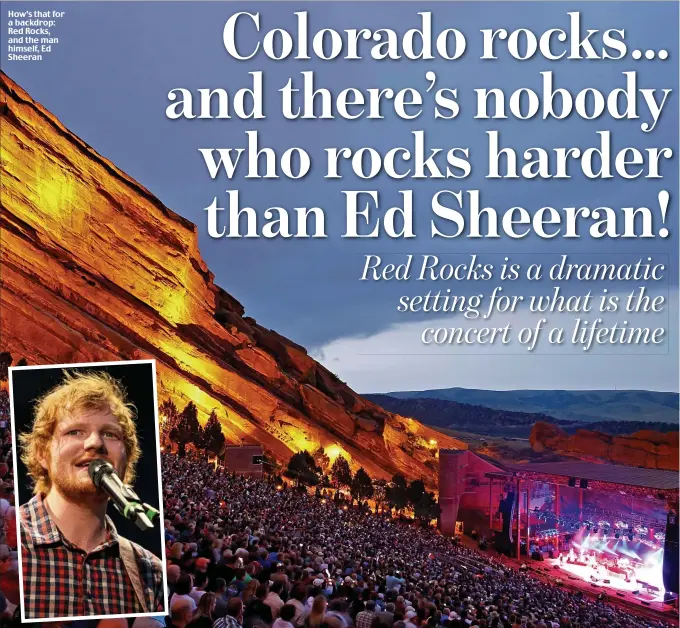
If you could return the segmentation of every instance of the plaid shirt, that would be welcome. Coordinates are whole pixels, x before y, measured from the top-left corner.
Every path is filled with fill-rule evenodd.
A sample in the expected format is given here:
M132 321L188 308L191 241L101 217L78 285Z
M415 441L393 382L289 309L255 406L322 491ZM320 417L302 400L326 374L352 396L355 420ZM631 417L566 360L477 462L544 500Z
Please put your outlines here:
M118 534L112 521L106 516L107 540L88 554L64 538L50 517L41 495L20 506L24 608L25 619L76 617L139 613L143 612L119 553ZM158 558L137 544L133 546L149 612L164 612L164 589L162 564Z
M357 628L370 628L372 624L374 618L376 617L376 613L369 611L362 611L357 614L355 621Z
M241 624L238 621L235 617L227 615L227 616L217 619L213 624L213 628L242 628Z

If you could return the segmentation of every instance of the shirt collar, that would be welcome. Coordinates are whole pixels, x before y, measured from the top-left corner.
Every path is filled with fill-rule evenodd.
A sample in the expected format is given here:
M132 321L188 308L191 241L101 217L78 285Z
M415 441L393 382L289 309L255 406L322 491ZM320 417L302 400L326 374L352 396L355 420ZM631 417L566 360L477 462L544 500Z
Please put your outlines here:
M63 543L71 545L62 535L59 529L50 516L44 501L44 497L41 493L33 497L25 506L24 523L28 526L31 537L35 545L45 545L59 543ZM103 545L107 546L117 544L118 542L118 534L113 521L106 515L107 539Z

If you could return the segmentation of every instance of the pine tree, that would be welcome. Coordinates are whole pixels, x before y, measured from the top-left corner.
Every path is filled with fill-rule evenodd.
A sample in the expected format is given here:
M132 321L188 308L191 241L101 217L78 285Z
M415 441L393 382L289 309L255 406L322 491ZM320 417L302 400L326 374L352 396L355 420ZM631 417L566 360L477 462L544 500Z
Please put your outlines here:
M376 504L376 514L379 508L382 511L387 503L387 495L388 485L386 480L381 478L373 482L373 496L375 500Z
M314 452L313 456L315 463L322 471L326 471L330 465L330 459L322 446Z
M8 369L12 363L12 358L11 353L7 352L0 352L0 381L6 381L8 378Z
M177 427L179 419L179 413L173 401L171 400L166 400L159 406L160 430L160 441L162 445L167 445L171 440L171 435Z
M424 522L427 522L437 518L440 513L440 507L433 493L424 492L419 501L414 504L414 516Z
M391 485L387 490L387 500L391 507L396 509L398 513L405 508L408 502L406 493L407 489L407 482L404 476L400 474L396 474L392 479Z
M342 456L338 456L334 462L331 468L330 474L338 489L345 487L349 488L352 483L352 474L348 461Z
M406 491L406 496L408 504L413 507L424 499L426 492L425 486L423 480L414 480L408 487Z
M352 481L351 488L351 496L359 501L369 499L373 494L373 487L371 479L363 468L359 468L356 473Z
M170 435L173 440L178 443L180 457L184 457L186 450L186 445L190 443L200 446L200 441L202 434L202 430L197 417L197 408L193 402L189 402L182 412L180 413L177 425Z
M224 448L225 440L220 423L215 410L213 409L208 420L203 429L203 441L204 449L211 454L216 456L219 455L223 448Z
M320 480L321 471L316 464L312 455L307 451L303 451L294 454L290 459L286 470L284 474L288 477L296 480L299 485L310 486L317 485Z

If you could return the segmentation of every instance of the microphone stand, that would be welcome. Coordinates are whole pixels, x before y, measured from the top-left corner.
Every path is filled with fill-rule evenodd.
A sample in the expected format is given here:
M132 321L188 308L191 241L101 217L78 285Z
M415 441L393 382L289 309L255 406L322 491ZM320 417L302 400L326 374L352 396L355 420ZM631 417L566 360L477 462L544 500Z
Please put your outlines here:
M130 486L123 484L126 497L129 503L124 507L114 501L114 508L126 519L134 520L137 526L143 531L153 528L153 521L159 517L160 513L157 509L146 503L142 503L138 496Z

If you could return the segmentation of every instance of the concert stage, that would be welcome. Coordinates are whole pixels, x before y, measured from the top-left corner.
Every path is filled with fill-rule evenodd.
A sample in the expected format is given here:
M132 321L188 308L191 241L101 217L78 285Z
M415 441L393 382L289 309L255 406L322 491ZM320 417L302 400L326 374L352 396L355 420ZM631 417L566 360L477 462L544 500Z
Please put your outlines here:
M602 581L595 583L590 580L588 572L583 570L582 566L574 565L575 569L561 569L559 559L547 559L542 562L527 560L524 555L519 559L500 555L492 548L488 548L489 554L495 557L505 565L519 570L524 564L531 576L545 583L556 585L567 591L578 592L594 600L604 593L607 602L629 610L639 616L677 626L679 622L677 607L659 601L658 596L652 596L642 591L638 594L631 590L619 587L613 580L610 584ZM479 542L463 535L459 541L465 546L471 548L477 548Z
M477 538L485 536L489 544L506 556L526 562L529 567L539 572L549 571L554 579L559 571L566 585L608 592L609 597L626 598L631 603L657 606L659 611L669 609L667 592L677 605L678 579L678 474L674 472L577 461L525 464L501 464L468 451L440 450L440 527L443 534L452 534L451 523L457 521L469 534L474 528Z
M572 576L589 586L596 584L610 595L614 594L618 591L632 593L639 591L633 599L663 603L663 584L661 576L661 564L655 564L649 567L642 567L635 571L634 576L628 580L621 574L612 573L604 568L594 569L590 566L562 562L558 559L547 559L546 564L553 568L559 567L559 576L557 571L553 573L554 577L558 577L564 580ZM638 580L656 589L646 588L639 584Z

